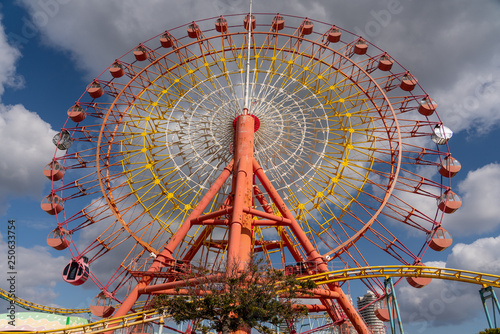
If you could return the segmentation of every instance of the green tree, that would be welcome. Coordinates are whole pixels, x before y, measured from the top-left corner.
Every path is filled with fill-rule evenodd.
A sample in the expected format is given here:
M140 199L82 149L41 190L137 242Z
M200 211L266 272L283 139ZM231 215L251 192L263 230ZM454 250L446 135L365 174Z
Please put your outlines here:
M479 334L500 334L500 330L499 328L496 328L492 329L485 329L485 330L478 333Z
M241 328L253 328L262 333L272 333L270 326L276 326L286 321L293 321L300 316L307 313L306 308L298 308L293 306L294 299L311 294L309 290L316 287L313 281L307 280L299 280L294 276L286 276L283 271L266 269L258 262L252 262L243 269L233 268L223 275L216 281L209 279L194 279L190 277L185 279L187 287L177 288L178 292L184 291L185 295L177 296L158 295L153 300L153 307L164 310L168 314L178 323L190 320L205 321L209 325L199 327L204 333L211 329L225 334Z

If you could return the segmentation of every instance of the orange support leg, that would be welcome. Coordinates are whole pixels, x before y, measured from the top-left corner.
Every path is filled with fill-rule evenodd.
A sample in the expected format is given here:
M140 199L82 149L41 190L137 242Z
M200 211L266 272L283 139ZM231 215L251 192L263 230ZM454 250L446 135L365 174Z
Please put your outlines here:
M327 265L311 243L295 219L295 218L277 192L269 180L256 160L253 159L254 172L260 181L273 202L274 202L281 214L292 222L290 226L292 233L296 236L306 253L308 261L316 262L319 270L324 273L328 271ZM358 333L368 334L370 332L363 320L352 304L342 290L337 284L328 284L328 287L334 292L338 293L337 301L351 322Z

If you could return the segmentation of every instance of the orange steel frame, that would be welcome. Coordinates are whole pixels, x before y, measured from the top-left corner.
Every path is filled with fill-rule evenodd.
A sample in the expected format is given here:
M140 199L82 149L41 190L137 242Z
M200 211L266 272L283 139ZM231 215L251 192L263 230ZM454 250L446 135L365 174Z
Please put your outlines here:
M243 114L237 117L235 124L234 158L223 171L165 247L157 256L154 262L142 278L115 313L114 317L124 316L130 311L141 294L166 293L173 292L173 288L185 286L185 281L170 282L154 285L150 285L156 273L169 262L174 260L173 254L192 226L201 224L207 225L206 229L192 247L183 260L189 260L193 258L205 237L214 225L229 225L229 236L227 252L227 266L243 266L250 261L252 251L253 227L262 224L274 226L288 226L303 248L307 257L307 262L315 265L320 272L328 272L327 264L311 243L278 193L275 189L254 157L254 146L255 116L248 114L248 110L244 109ZM305 305L312 311L327 311L335 322L343 319L329 299L335 298L345 314L359 333L370 333L361 317L337 283L329 283L325 289L314 289L313 293L319 298L323 305ZM217 211L204 215L202 213L218 191L232 173L232 198L226 201L227 207ZM271 207L258 188L254 189L254 175L258 178L272 201L280 213L282 217L274 215ZM254 196L263 205L265 212L252 209ZM288 244L288 248L296 261L304 261L301 255ZM220 278L221 273L203 279L216 280ZM215 219L228 214L232 215L230 220ZM261 220L256 224L255 215L268 220ZM287 236L283 240L290 240Z

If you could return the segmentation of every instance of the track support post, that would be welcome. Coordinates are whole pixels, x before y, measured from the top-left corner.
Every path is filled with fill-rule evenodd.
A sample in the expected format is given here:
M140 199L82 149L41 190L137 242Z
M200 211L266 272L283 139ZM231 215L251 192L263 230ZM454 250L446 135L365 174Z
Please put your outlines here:
M483 306L488 323L490 329L497 328L497 312L500 316L500 305L497 298L492 286L488 286L480 289L479 291L481 298ZM493 322L490 316L487 304L487 299L491 299L492 308L493 314Z
M384 280L386 298L386 302L388 309L390 318L391 332L393 334L397 334L396 321L398 326L400 334L404 334L403 325L401 319L399 308L394 287L392 278L389 277Z

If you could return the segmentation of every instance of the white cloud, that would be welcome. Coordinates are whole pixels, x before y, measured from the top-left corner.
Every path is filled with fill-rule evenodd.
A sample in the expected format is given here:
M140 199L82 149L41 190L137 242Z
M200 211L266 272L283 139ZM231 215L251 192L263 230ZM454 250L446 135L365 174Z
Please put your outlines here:
M490 274L500 274L500 236L494 237L482 238L477 240L470 244L459 243L454 246L451 253L448 257L447 262L447 266L451 268L457 268L489 273Z
M398 300L402 316L403 323L415 325L419 333L424 333L432 327L446 326L468 322L477 315L481 308L481 302L478 292L479 286L468 286L459 283L434 279L429 285L419 289L413 288L403 281L397 289Z
M426 260L425 265L431 267L445 268L446 266L446 262L442 261L427 261Z
M52 8L48 9L43 6L43 1L19 0L30 12L32 21L41 35L44 42L53 47L69 52L74 59L76 64L88 72L90 76L94 76L108 66L117 58L138 44L166 30L198 20L223 15L248 12L249 2L241 0L211 0L207 1L193 0L180 1L146 0L139 2L131 0L109 0L105 2L97 0L78 1L54 0ZM295 0L291 1L254 1L253 12L280 12L309 17L324 21L331 21L331 5L322 1L310 1ZM359 9L359 4L338 4L351 12Z
M108 66L117 58L138 44L165 30L199 19L216 15L217 0L211 1L175 1L153 0L138 2L134 1L112 0L104 2L95 0L81 1L65 1L49 12L42 7L40 1L22 0L23 5L28 8L34 23L37 23L36 15L41 17L45 14L46 20L40 20L38 27L45 42L54 47L70 52L77 65L87 71L90 75L94 76Z
M4 214L11 200L18 196L32 196L39 199L44 185L48 181L43 177L42 170L44 165L50 161L50 157L54 154L55 148L51 141L55 133L49 124L45 122L35 113L28 111L23 105L5 105L0 103L0 169L0 215ZM50 254L46 247L36 246L28 248L17 245L15 262L16 282L16 295L33 302L47 305L51 304L59 296L55 291L56 282L60 281L62 270L67 261L62 256L54 257ZM21 55L20 51L9 44L3 25L0 24L0 98L4 93L6 88L21 88L24 83L23 77L16 73L16 63ZM0 245L1 253L0 270L4 273L11 271L7 266L7 244L0 232ZM3 279L0 286L5 289L9 290L8 281Z
M467 130L484 134L500 124L500 115L498 106L500 101L500 84L495 79L500 73L498 55L500 51L498 44L493 43L500 28L500 22L496 19L498 15L498 4L494 1L483 1L481 7L472 2L445 0L438 2L401 0L399 1L381 1L373 6L360 6L361 10L356 10L356 16L364 17L365 23L353 18L354 31L363 34L369 40L385 50L418 78L421 85L431 97L437 101L439 114L444 123L456 131ZM391 3L399 3L399 6L390 7Z
M500 203L500 164L496 163L492 163L475 170L469 172L464 180L458 184L457 193L461 196L463 203L462 207L453 214L445 216L445 220L444 227L456 236L474 234L481 234L493 231L500 225L500 206L497 204Z
M500 52L500 48L493 42L499 29L498 10L494 1L486 1L480 6L465 2L458 6L454 0L444 0L432 5L407 0L374 2L369 5L361 1L338 2L334 6L323 1L307 1L295 0L291 2L280 1L266 2L255 2L254 12L280 12L309 17L327 22L331 22L361 35L387 51L420 79L424 88L439 104L439 112L444 122L456 131L465 130L486 133L500 123L498 107L500 100L500 84L493 79L500 73L500 62L493 56ZM129 0L111 0L104 2L96 0L78 1L57 0L49 1L53 6L44 6L44 1L20 0L29 11L34 24L47 44L70 53L78 67L85 69L90 77L94 77L120 56L138 44L165 30L193 21L222 14L233 14L247 11L248 3L242 0L180 1L151 0L138 2Z
M45 305L49 305L56 299L58 295L55 291L56 283L61 281L62 270L67 263L67 259L62 256L54 257L51 255L46 247L36 245L30 248L22 247L17 244L16 251L16 261L15 265L16 277L16 292L18 297L33 302ZM6 253L8 249L5 237L0 234L0 248L2 251L0 255L4 260L8 257ZM0 270L3 274L9 272L6 261L2 260L0 263ZM7 281L2 279L1 288L8 290Z
M20 57L21 55L19 51L8 43L6 34L2 25L0 25L0 93L0 97L4 92L6 87L18 88L22 86L24 82L23 78L16 74L16 62ZM0 13L0 22L3 16Z
M431 327L462 324L469 321L481 313L482 307L478 291L482 286L450 281L433 279L431 283L423 288L416 289L403 282L398 288L397 294L400 307L402 311L402 315L404 323L413 323L422 332ZM453 247L452 252L448 257L446 263L441 261L429 262L424 263L429 266L433 266L467 270L496 274L500 274L500 236L479 239L469 244L459 243Z
M28 111L21 105L6 106L0 104L0 156L4 157L0 162L0 196L0 214L5 212L11 197L16 196L31 196L41 199L43 186L49 181L42 174L43 167L50 162L56 148L52 143L52 138L55 133L49 124L42 120L36 113Z
M445 90L439 90L437 96L439 103L445 107L440 109L440 115L446 121L446 125L450 127L455 131L467 130L473 133L484 134L490 131L500 123L500 81L497 79L500 73L500 67L496 68L493 65L494 61L490 60L491 67L482 69L481 71L476 70L462 73L460 77L453 84L448 86Z
M31 196L39 198L45 181L42 172L44 165L48 163L55 149L51 142L52 137L55 133L49 124L45 122L35 113L28 111L21 105L5 105L0 103L0 154L1 158L0 165L0 214L4 213L8 206L9 200L14 196ZM20 88L24 80L16 72L16 62L21 55L19 51L8 43L3 25L0 24L0 98L4 92L6 87Z

